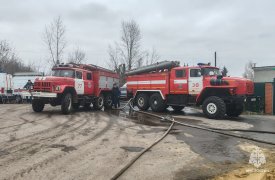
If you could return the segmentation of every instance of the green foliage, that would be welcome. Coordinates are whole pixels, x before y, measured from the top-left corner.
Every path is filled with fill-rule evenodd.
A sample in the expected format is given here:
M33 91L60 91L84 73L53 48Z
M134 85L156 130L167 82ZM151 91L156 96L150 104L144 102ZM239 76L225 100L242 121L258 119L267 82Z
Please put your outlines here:
M227 68L224 66L221 72L224 77L226 77L228 72Z

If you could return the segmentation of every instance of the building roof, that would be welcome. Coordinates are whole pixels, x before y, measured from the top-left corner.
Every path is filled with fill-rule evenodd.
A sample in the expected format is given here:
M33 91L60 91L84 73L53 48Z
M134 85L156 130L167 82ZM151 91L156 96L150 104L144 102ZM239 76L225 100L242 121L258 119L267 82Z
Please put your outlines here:
M271 70L275 70L275 66L263 66L259 67L253 67L253 70L256 71L262 71Z

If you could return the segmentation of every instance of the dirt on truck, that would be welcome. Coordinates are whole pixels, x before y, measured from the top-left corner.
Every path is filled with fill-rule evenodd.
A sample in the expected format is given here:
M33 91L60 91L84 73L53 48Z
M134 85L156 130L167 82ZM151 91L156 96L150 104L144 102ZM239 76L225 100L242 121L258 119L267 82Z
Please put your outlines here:
M204 113L208 118L217 119L223 118L227 114L228 116L235 117L239 116L243 112L244 106L244 102L248 100L254 101L253 92L254 94L254 85L252 81L244 78L234 77L223 77L218 68L207 64L200 63L196 66L179 66L179 62L173 61L164 61L155 64L135 69L126 73L127 77L127 87L128 95L134 98L134 103L142 110L146 110L150 107L154 112L160 112L170 106L176 111L181 111L186 106L194 105L201 106Z
M118 83L119 79L118 75L113 71L97 66L93 65L77 64L62 64L56 66L52 68L52 76L40 77L35 80L32 94L33 96L32 107L35 112L39 112L43 111L45 104L49 104L53 106L61 105L61 109L63 114L68 114L74 110L79 108L79 106L90 107L91 103L95 109L108 108L112 107L112 100L111 91L114 83Z

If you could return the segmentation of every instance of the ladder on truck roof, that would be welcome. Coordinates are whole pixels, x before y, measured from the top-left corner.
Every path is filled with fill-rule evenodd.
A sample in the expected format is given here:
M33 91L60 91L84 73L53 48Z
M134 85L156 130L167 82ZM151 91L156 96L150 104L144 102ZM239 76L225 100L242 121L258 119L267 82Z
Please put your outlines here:
M156 72L162 70L168 69L169 70L175 67L179 67L180 63L179 61L161 61L163 62L158 62L150 65L139 67L141 68L137 68L129 71L124 74L127 76L136 75L145 73L149 73L154 71Z
M111 73L115 73L117 72L101 67L96 65L90 64L79 64L73 63L70 63L66 64L60 64L54 67L68 67L77 68L93 71L102 71Z

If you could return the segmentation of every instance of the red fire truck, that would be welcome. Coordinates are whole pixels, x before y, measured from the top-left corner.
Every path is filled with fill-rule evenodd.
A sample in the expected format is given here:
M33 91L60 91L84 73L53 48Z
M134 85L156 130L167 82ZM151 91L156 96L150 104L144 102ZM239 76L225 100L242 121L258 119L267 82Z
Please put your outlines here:
M78 109L80 105L86 107L90 107L92 102L94 109L100 109L103 107L110 108L112 104L111 91L114 83L118 83L119 79L118 75L113 71L97 66L93 65L75 64L62 64L52 68L53 72L52 76L40 77L36 78L33 89L32 96L33 96L32 107L35 112L39 112L43 111L45 104L49 104L53 106L61 105L61 109L64 114L68 114L74 109Z
M135 103L140 110L147 110L150 106L153 111L158 112L162 111L170 105L176 111L181 111L186 106L192 105L201 106L205 115L209 118L213 118L218 119L222 118L226 115L234 117L238 116L242 113L244 104L248 96L252 96L254 92L254 85L252 81L247 79L234 77L223 77L217 67L210 66L210 64L205 64L199 63L198 66L191 67L187 66L180 67L179 62L171 61L165 61L147 66L127 72L127 89L129 96L134 97ZM252 100L254 98L248 98Z

